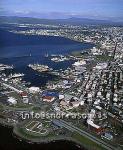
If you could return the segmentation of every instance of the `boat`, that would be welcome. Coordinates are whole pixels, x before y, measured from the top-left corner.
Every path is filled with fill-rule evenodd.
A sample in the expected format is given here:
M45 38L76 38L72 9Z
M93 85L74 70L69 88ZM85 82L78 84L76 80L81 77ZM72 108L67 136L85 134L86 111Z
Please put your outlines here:
M52 71L52 68L50 68L46 65L36 64L29 64L28 67L36 71L41 72L47 72Z
M29 56L30 57L33 55L30 53Z
M45 56L47 59L49 57L48 53L46 53Z
M60 55L57 57L55 57L51 58L51 61L58 62L62 62L70 59L67 58L67 57Z
M12 74L8 77L11 78L19 78L24 76L24 74L22 73L17 73L19 74L16 73L14 74Z
M12 66L1 64L0 65L0 71L2 71L6 69L13 69L14 68L12 64Z
M51 58L51 61L58 62L60 62L59 58L55 57L56 58Z

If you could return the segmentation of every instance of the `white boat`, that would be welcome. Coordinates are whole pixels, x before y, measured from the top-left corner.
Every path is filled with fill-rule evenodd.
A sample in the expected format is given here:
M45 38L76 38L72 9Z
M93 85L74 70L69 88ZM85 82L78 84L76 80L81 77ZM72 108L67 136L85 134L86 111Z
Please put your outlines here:
M46 58L50 56L47 54L49 53L45 54L45 56Z
M61 55L60 56L51 58L51 61L58 62L62 62L70 59L68 59L68 58Z
M16 72L15 74L11 74L10 77L11 78L19 78L24 76L24 74L23 73L19 73L17 74Z
M13 64L12 66L1 64L0 65L0 71L2 71L6 69L13 69Z

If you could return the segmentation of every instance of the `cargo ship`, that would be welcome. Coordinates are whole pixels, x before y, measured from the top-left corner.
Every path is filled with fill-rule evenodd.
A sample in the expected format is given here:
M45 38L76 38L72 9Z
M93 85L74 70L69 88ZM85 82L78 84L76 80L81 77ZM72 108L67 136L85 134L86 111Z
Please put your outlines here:
M35 64L29 64L28 67L36 71L41 72L48 72L53 70L53 69L48 67L47 65Z

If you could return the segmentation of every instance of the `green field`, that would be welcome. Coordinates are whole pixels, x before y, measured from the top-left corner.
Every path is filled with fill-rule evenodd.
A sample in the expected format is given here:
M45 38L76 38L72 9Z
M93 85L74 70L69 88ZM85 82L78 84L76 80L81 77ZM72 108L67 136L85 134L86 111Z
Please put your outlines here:
M34 139L41 138L43 136L39 133L31 132L26 130L25 128L18 128L17 131L20 135L23 135L21 136L27 139Z
M97 61L110 61L114 58L112 56L104 55L96 55L95 58Z
M90 150L105 150L105 149L101 147L101 146L86 138L81 135L77 134L79 133L74 133L72 137L74 139L80 143L86 148Z

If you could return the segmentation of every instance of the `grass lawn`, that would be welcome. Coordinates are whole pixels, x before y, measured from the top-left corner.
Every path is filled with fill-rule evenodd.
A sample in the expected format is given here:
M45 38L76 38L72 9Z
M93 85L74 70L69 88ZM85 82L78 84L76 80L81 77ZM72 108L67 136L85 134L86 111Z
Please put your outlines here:
M24 104L18 103L17 105L13 106L10 107L21 108L29 108L33 106L34 105Z
M74 139L81 143L82 143L82 145L86 148L93 150L105 150L105 149L101 147L101 146L86 138L81 135L77 134L79 133L74 133L72 137Z
M17 129L18 133L19 133L24 137L27 139L29 138L30 139L35 139L41 137L42 137L40 133L36 133L28 131L24 128L19 128Z
M97 59L95 60L100 61L108 61L113 59L113 57L112 56L104 55L98 55L94 57Z
M0 110L3 110L3 106L1 104L0 106Z

